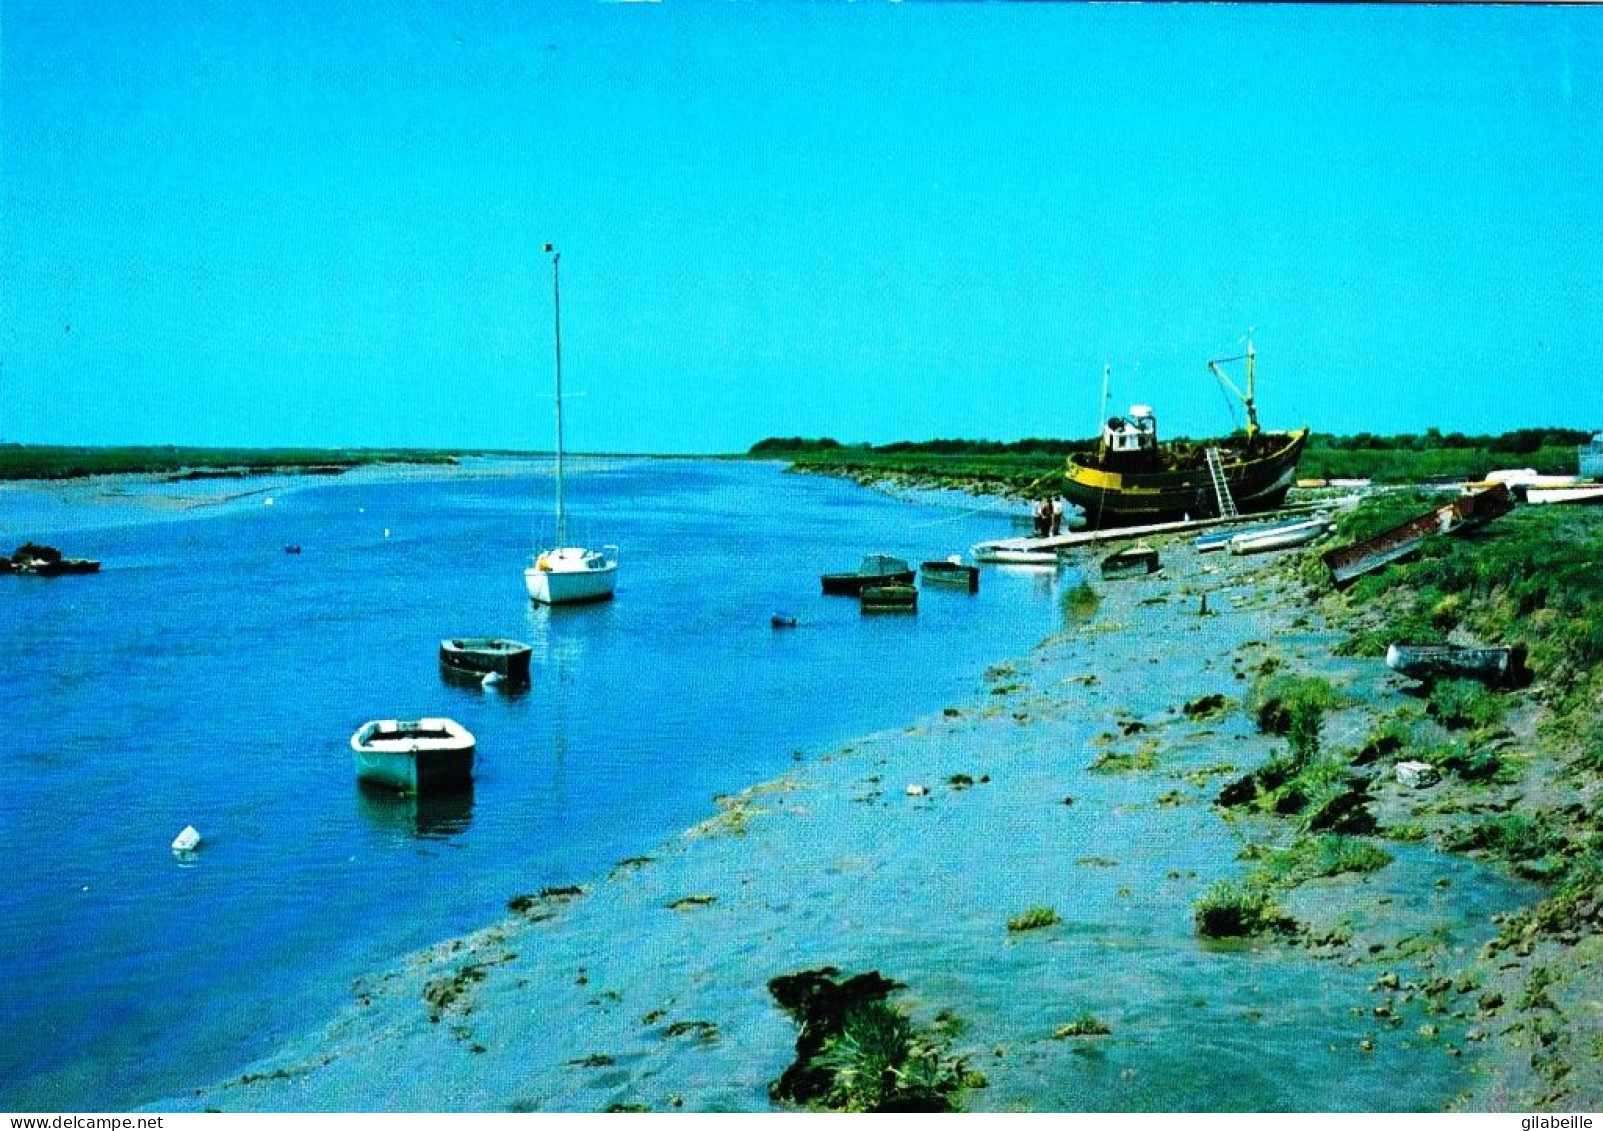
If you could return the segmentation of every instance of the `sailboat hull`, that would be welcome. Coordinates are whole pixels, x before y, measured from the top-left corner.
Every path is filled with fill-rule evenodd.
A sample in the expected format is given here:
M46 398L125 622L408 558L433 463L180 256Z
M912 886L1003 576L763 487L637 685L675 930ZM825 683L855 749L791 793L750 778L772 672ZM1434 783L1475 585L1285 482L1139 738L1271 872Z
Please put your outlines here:
M616 583L617 559L611 555L578 549L564 549L545 551L525 572L526 585L530 598L537 603L551 605L585 603L608 600L613 597Z

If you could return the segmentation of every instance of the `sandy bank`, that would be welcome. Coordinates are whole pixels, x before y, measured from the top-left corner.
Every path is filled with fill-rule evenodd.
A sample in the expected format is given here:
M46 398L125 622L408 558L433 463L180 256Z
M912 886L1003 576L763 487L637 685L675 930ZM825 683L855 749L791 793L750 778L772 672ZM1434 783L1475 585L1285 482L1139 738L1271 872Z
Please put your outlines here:
M1151 582L1092 583L1099 599L1064 591L1064 628L1026 657L994 669L977 697L905 729L873 735L714 806L706 823L601 877L572 877L579 893L535 894L504 920L356 982L344 1014L234 1078L165 1101L160 1107L235 1110L602 1110L612 1106L697 1110L767 1110L767 1087L792 1059L796 1029L767 996L767 979L811 966L880 971L909 987L896 999L925 1023L944 1012L962 1019L954 1048L990 1080L963 1100L981 1110L1435 1110L1480 1094L1509 1058L1477 1028L1473 990L1427 988L1471 962L1496 929L1491 918L1528 898L1528 889L1477 863L1414 845L1388 845L1396 860L1376 873L1308 882L1286 897L1304 932L1231 945L1202 944L1193 930L1192 904L1214 881L1241 875L1243 846L1286 841L1288 824L1268 817L1227 817L1210 803L1224 780L1265 760L1283 744L1255 733L1237 708L1191 719L1182 706L1209 694L1237 702L1270 653L1286 667L1323 673L1351 691L1354 706L1330 718L1328 741L1352 743L1373 721L1365 703L1396 691L1374 662L1331 658L1331 637L1270 562L1203 558L1177 545L1165 548L1166 573ZM1007 919L1033 906L1053 906L1062 921L1044 930L1010 935ZM1055 1038L1066 1022L1089 1011L1112 1030L1103 1038ZM1197 615L1203 590L1214 616Z

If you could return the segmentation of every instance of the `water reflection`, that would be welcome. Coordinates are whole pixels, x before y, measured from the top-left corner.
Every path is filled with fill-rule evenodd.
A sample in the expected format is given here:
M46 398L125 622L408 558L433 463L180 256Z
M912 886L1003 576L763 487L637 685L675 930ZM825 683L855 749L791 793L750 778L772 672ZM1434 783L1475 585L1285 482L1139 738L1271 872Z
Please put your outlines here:
M474 790L472 782L446 792L427 794L404 794L358 781L357 786L357 808L362 817L378 831L389 834L439 840L450 839L466 831L472 820L474 805Z
M442 680L452 686L493 692L511 698L519 698L529 691L531 684L530 680L511 680L500 678L486 682L485 673L466 672L443 663L437 665Z
M1083 626L1095 618L1102 600L1101 595L1087 582L1082 574L1076 573L1072 579L1065 578L1066 584L1060 603L1065 626Z

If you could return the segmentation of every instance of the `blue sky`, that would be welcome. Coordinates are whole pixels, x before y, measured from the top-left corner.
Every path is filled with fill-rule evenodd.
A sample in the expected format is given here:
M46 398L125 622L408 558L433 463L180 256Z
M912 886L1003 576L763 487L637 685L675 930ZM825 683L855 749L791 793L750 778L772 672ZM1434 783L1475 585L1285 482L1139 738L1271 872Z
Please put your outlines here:
M1102 366L1113 366L1113 405L1152 403L1167 433L1217 434L1233 420L1204 362L1256 340L1264 423L1336 431L1493 431L1542 424L1603 428L1603 12L1574 8L1308 7L850 4L205 3L0 0L0 439L31 442L549 447L552 297L544 241L561 246L569 444L585 450L736 451L771 433L866 439L1090 435L1098 422Z

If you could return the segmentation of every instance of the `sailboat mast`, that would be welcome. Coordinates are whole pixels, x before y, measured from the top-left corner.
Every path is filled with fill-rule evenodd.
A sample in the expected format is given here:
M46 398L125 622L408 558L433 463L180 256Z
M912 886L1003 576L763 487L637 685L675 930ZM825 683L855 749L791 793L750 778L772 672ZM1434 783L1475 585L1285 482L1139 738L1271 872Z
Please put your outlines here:
M555 457L556 507L556 544L559 548L566 545L564 493L564 448L562 394L562 361L559 272L560 253L547 243L546 250L552 253L555 362L555 393L556 439Z

